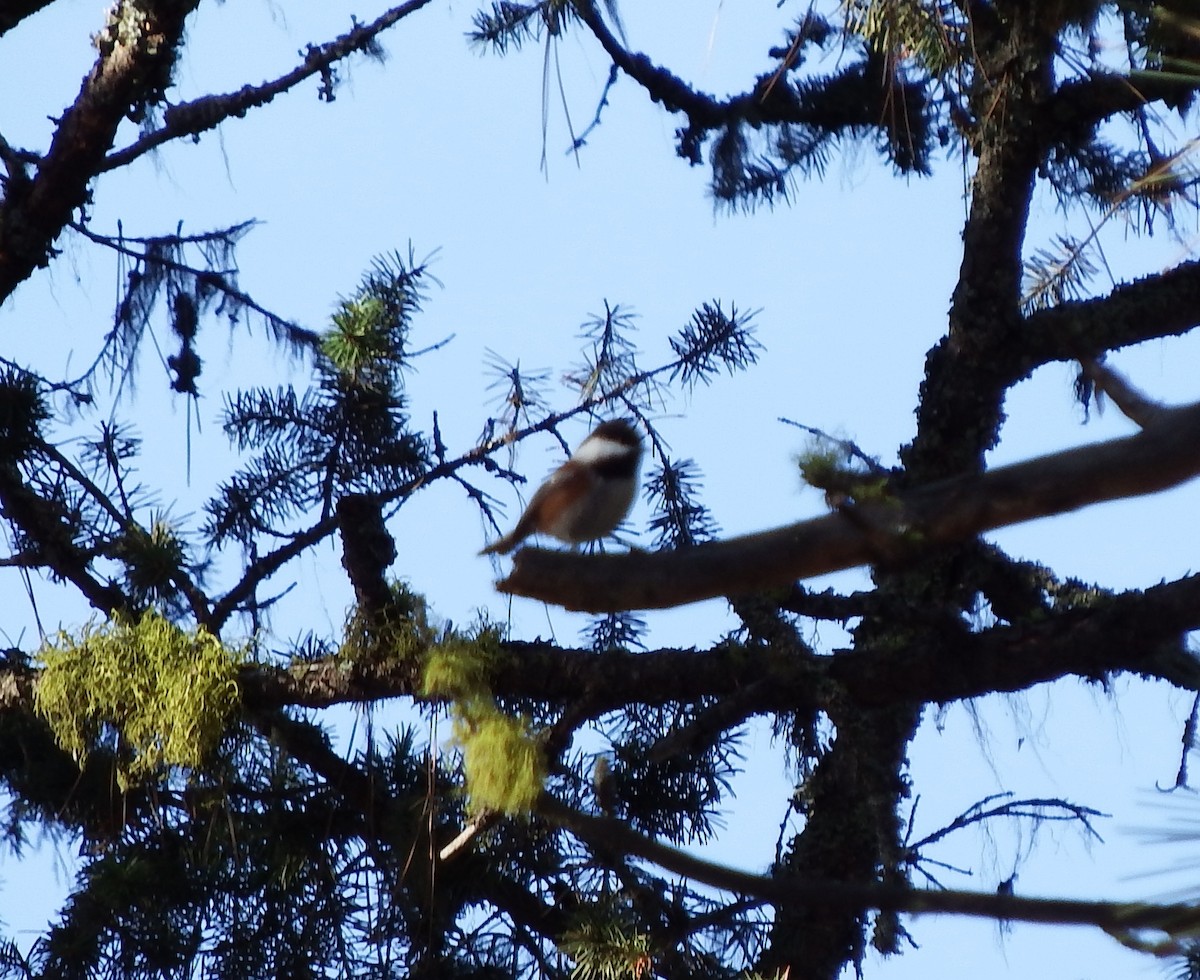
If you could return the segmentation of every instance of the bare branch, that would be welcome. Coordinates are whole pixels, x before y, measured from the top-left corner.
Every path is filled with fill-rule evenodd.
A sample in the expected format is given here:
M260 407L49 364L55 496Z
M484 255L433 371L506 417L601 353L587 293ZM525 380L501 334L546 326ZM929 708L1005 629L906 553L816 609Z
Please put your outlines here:
M549 821L568 830L592 846L639 857L672 872L720 890L762 899L773 904L816 904L853 910L867 908L916 915L947 914L1036 923L1097 926L1123 943L1138 941L1138 930L1158 930L1170 936L1184 936L1200 924L1200 910L1188 904L1163 905L1139 902L1119 903L1019 897L1009 894L938 890L923 890L880 884L858 884L782 876L759 875L706 861L640 834L616 819L589 815L573 810L547 794L542 795L536 811ZM1170 941L1152 946L1157 953L1173 953L1177 943Z
M10 185L0 207L0 303L36 269L47 265L53 253L52 245L77 209L85 204L89 183L98 172L119 126L132 109L142 108L157 94L155 79L165 85L173 69L185 20L199 0L159 0L139 4L135 13L120 2L111 9L108 22L96 41L101 50L75 101L60 117L50 149L40 162L32 179L16 187ZM128 25L120 19L131 13Z
M671 607L719 596L741 595L786 586L798 580L869 563L892 564L930 548L964 539L980 532L1066 512L1104 501L1149 494L1173 487L1200 475L1200 403L1166 410L1138 435L1069 450L979 474L944 480L888 500L863 502L837 513L764 532L670 552L586 556L527 547L516 554L512 573L497 585L498 590L593 613Z
M369 24L358 25L329 43L308 48L303 63L288 73L256 86L245 86L235 92L208 96L169 107L164 114L164 126L144 135L130 145L108 154L100 168L101 172L124 166L149 151L171 140L197 135L214 128L227 119L244 116L250 110L266 104L310 77L327 72L332 64L355 53L368 50L377 42L377 36L405 17L428 4L431 0L411 0L388 10Z

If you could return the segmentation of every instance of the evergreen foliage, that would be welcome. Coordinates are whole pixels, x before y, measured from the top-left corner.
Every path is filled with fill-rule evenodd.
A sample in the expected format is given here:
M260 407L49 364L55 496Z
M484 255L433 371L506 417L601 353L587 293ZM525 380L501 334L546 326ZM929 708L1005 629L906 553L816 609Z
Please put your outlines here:
M436 278L411 249L380 256L316 331L269 311L240 286L237 251L254 222L139 237L98 233L91 211L103 174L264 107L310 77L332 102L347 58L382 55L381 37L434 0L410 0L303 52L295 68L270 81L186 102L174 84L194 0L119 0L94 38L96 63L41 151L0 144L0 302L58 257L60 235L119 259L119 294L81 373L50 377L0 357L0 570L87 604L95 618L38 644L16 637L0 663L0 774L4 843L18 854L40 835L83 847L79 870L59 915L37 942L0 945L0 976L25 978L306 977L833 979L864 968L869 949L899 955L909 941L907 913L952 912L1098 925L1125 946L1171 956L1175 976L1199 977L1194 907L1024 902L1009 877L998 894L948 892L938 846L965 828L1066 826L1094 840L1099 811L1065 799L995 794L921 834L907 753L925 709L1071 677L1091 682L1136 673L1194 697L1177 785L1196 737L1200 676L1188 635L1200 628L1200 579L1189 574L1139 591L1080 581L981 541L976 528L1001 526L1015 497L1080 503L1055 480L985 486L1010 391L1039 367L1077 361L1084 406L1103 395L1144 430L1113 449L1103 476L1131 497L1195 476L1197 465L1156 462L1194 456L1195 411L1151 404L1104 363L1109 351L1190 331L1200 322L1200 265L1191 260L1108 290L1098 229L1119 219L1133 236L1181 228L1195 217L1200 24L1193 0L831 0L781 12L781 38L740 92L711 96L634 46L613 0L501 0L474 14L469 42L507 57L542 43L544 77L579 42L612 66L598 99L626 85L676 117L675 149L682 161L711 168L710 193L720 209L798 204L798 185L863 149L906 180L950 168L969 186L961 267L943 336L927 354L912 439L889 470L854 444L817 431L797 463L803 481L825 493L823 572L849 565L839 545L864 541L872 584L860 592L810 591L790 573L800 525L765 533L768 561L747 560L747 540L721 541L695 458L675 456L659 427L682 403L766 358L753 313L727 299L704 299L654 361L630 307L608 302L579 326L579 359L561 370L529 369L527 337L500 336L487 354L492 404L475 443L460 446L412 407L407 379L422 352L413 343ZM585 425L618 415L633 420L647 445L648 555L518 553L506 590L551 562L550 589L599 582L575 604L596 612L575 649L558 638L525 640L481 613L470 629L437 620L435 599L386 573L405 545L394 517L439 484L466 493L461 512L497 528L507 522L499 497L535 473L526 451L540 440L568 452ZM155 356L166 370L167 394L188 410L218 392L235 469L202 476L202 516L178 513L171 490L142 484L141 366ZM754 719L764 719L789 759L791 784L768 870L705 863L686 850L719 839ZM737 626L685 649L660 649L643 611L605 603L625 569L662 556L678 561L679 581L651 581L643 595L669 598L693 573L717 577ZM354 605L337 627L277 621L274 575L339 546ZM229 391L199 353L215 331L258 325L291 367L291 380ZM992 523L936 537L909 523L933 488L1003 514ZM1038 189L1094 230L1025 243ZM0 42L40 5L0 10ZM352 739L330 708L353 708Z

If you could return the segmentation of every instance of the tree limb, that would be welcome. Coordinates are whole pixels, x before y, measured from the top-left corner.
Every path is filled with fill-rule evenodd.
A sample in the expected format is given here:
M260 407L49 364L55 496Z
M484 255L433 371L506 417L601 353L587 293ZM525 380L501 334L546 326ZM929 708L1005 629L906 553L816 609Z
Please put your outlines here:
M705 652L664 649L642 653L561 649L547 643L507 642L489 674L489 688L500 699L534 699L554 706L586 702L595 715L630 704L660 705L718 695L735 699L734 721L767 711L827 710L844 704L876 706L913 702L940 703L1020 690L1067 676L1094 678L1124 671L1165 679L1183 689L1200 690L1200 662L1184 648L1183 635L1200 627L1200 576L1191 576L1137 592L1099 597L1092 607L1047 612L1046 618L1030 624L1004 626L903 648L840 650L832 656L781 655L772 649L725 644ZM417 694L418 664L367 664L352 672L333 659L285 668L247 667L241 678L244 699L252 705L320 707Z
M1200 925L1200 910L1189 904L1162 905L1142 902L1102 902L1044 898L1025 898L1008 894L938 890L922 890L878 884L857 884L755 874L707 861L640 834L619 820L585 814L568 807L544 793L537 806L538 814L590 844L645 859L666 870L723 891L759 898L774 904L817 904L851 909L873 909L917 915L948 914L1037 923L1096 926L1123 942L1133 941L1138 930L1159 930L1169 935L1186 934ZM1174 953L1174 943L1154 947L1159 952Z
M1200 260L1193 260L1156 274L1118 286L1105 296L1093 299L1067 302L1034 312L1022 321L1019 336L1012 339L1012 350L1021 352L1013 365L1011 380L1017 381L1042 364L1058 360L1077 360L1149 340L1183 335L1200 323Z
M86 203L88 186L97 173L121 123L129 113L142 109L168 85L185 21L199 0L159 0L136 5L121 1L110 10L107 23L97 39L100 52L74 103L60 117L50 147L30 181L9 185L0 209L0 303L36 269L47 265L53 253L52 245L77 209Z
M377 41L377 36L405 17L428 4L431 0L408 0L408 2L391 8L369 24L357 25L351 30L326 44L309 47L301 65L271 81L255 86L247 85L234 92L207 96L169 107L164 114L164 126L144 135L129 145L108 155L99 169L103 172L124 166L153 149L171 140L198 135L233 117L244 117L249 110L266 104L308 78L327 71L333 63L357 52L369 50Z
M5 0L0 6L0 36L17 26L21 21L50 4L54 0Z
M1060 141L1066 128L1090 131L1114 116L1135 111L1153 102L1177 99L1196 84L1187 82L1180 76L1158 71L1139 71L1133 76L1116 72L1091 71L1087 76L1064 81L1041 109L1046 133L1057 133Z
M791 585L794 581L870 563L892 564L936 546L958 541L983 531L1071 511L1099 502L1148 494L1167 489L1200 475L1200 403L1171 409L1134 436L1081 447L975 475L943 480L880 502L863 502L841 512L759 533L670 552L586 556L527 547L516 554L512 573L496 585L500 591L592 613L638 609L668 608L715 597L747 594Z

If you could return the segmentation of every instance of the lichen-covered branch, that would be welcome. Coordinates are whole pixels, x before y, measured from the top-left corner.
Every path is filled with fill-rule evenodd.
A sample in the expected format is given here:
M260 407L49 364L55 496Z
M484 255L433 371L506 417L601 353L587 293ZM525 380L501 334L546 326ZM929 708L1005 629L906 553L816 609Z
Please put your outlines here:
M98 55L73 104L60 116L51 145L28 180L9 182L0 209L0 303L37 268L45 266L52 256L54 243L74 214L86 201L89 184L99 171L121 122L131 113L141 112L150 104L160 100L171 79L186 19L199 0L122 0L109 10L106 24L97 37Z

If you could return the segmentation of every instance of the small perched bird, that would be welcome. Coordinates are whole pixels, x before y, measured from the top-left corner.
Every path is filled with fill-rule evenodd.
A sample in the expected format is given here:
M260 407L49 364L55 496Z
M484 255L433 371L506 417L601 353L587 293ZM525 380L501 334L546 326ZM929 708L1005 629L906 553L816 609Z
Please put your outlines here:
M642 449L641 439L629 420L618 419L600 423L577 448L568 460L548 477L534 494L513 531L485 548L480 554L508 553L532 533L543 533L573 545L602 538L611 533L629 511L635 496Z

